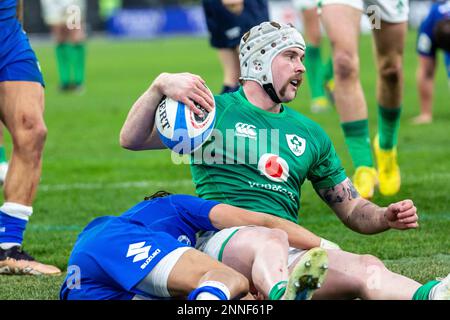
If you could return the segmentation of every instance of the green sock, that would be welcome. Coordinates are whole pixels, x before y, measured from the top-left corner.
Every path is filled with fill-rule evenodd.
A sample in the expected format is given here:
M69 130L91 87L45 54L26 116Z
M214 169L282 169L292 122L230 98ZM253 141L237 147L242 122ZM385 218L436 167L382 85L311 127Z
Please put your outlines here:
M311 93L312 98L323 97L325 96L323 85L323 73L321 57L321 51L320 47L308 46L306 53L305 60L305 64L307 71L307 75L309 82Z
M80 43L72 45L72 59L74 75L74 80L75 84L80 85L84 83L85 77L85 58L86 52L84 43Z
M279 281L279 282L275 284L272 288L269 293L269 300L280 300L281 298L284 294L286 290L287 281Z
M0 146L0 163L7 162L6 154L5 149L5 147L4 146Z
M400 121L401 107L396 109L386 108L378 105L378 109L379 117L378 121L379 141L380 148L385 150L389 150L393 148L397 145L398 138L398 134Z
M331 55L325 64L324 63L323 70L323 78L325 83L332 79L333 79L334 75L333 70L333 61Z
M62 85L66 85L70 84L70 59L71 61L70 52L70 47L71 46L66 43L61 43L56 46L56 53L58 69L59 77L61 86Z
M436 280L432 280L418 288L416 292L414 294L412 300L430 300L429 297L430 292L434 286L436 286L440 282Z
M342 123L341 123L344 133L346 143L347 143L352 160L355 167L364 166L373 167L373 161L370 144L368 124L368 119Z

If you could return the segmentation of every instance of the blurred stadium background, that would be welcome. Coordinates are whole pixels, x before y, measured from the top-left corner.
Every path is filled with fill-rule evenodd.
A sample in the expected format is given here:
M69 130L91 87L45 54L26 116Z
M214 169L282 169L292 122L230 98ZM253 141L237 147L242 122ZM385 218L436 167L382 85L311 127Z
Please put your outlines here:
M121 0L116 10L110 10L98 1L89 1L87 22L89 31L86 92L82 95L59 93L53 42L41 16L40 1L25 1L25 27L40 61L46 83L46 121L49 131L45 149L42 178L34 208L34 212L25 235L24 248L38 259L66 270L68 257L77 235L88 222L96 216L118 214L148 194L160 189L166 189L173 192L194 194L188 165L173 165L168 151L132 152L121 149L118 140L120 129L132 104L160 72L189 72L201 75L213 91L218 92L221 86L222 73L216 52L209 47L200 1ZM421 229L408 232L393 231L373 236L361 236L344 227L316 195L309 184L304 185L300 218L301 224L324 237L336 242L346 250L377 255L393 270L422 282L450 273L450 210L449 206L450 152L448 134L450 119L449 91L444 68L439 68L435 87L434 124L417 127L410 124L410 120L419 110L415 78L417 59L415 51L416 28L432 1L411 1L410 29L405 50L405 95L399 143L399 159L403 179L402 190L398 195L388 198L376 195L374 201L382 205L406 198L412 198L419 209L421 220ZM62 277L32 277L0 276L0 299L57 299ZM335 110L322 114L312 114L309 110L309 92L307 82L290 105L320 123L331 137L349 175L353 171ZM375 69L370 35L362 35L360 48L361 64L361 78L369 106L369 118L375 120ZM289 1L271 1L272 19L301 24ZM371 137L376 133L375 121L371 121ZM8 155L11 147L10 138L6 136Z

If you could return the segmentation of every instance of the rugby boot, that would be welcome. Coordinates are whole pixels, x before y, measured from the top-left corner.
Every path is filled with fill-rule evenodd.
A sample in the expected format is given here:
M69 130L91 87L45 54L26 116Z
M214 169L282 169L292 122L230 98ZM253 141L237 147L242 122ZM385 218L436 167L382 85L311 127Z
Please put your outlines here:
M325 280L328 268L328 256L326 250L319 248L314 248L309 250L302 256L293 269L289 277L288 283L286 287L286 291L283 298L285 300L311 300L315 290L320 288L324 281Z
M379 189L381 194L385 196L390 196L394 195L399 192L400 188L401 182L400 170L397 161L397 151L396 147L390 150L384 150L379 147L379 140L377 135L374 140L373 144L377 165L378 171L378 175Z
M17 275L58 275L62 273L57 267L50 265L43 264L37 261L31 256L26 252L21 249L20 246L15 246L6 250L0 248L0 274Z
M357 167L352 179L354 185L360 196L366 199L370 199L373 197L375 186L377 183L377 172L374 168L365 166Z

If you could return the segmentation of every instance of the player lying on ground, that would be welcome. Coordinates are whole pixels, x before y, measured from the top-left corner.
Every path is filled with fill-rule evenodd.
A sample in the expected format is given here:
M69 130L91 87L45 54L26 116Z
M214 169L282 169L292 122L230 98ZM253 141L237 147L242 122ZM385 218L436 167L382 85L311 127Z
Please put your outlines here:
M215 104L217 120L214 128L227 138L227 130L239 129L242 124L254 125L251 138L257 141L268 138L270 130L278 130L279 141L274 141L279 147L278 154L257 154L257 163L236 163L230 164L207 161L200 163L191 162L191 171L197 192L202 198L220 201L254 211L265 212L297 223L300 206L301 187L307 178L320 196L347 227L362 234L375 234L391 229L405 230L418 228L417 210L412 200L404 200L381 207L361 197L346 175L330 139L319 125L283 104L294 100L306 69L303 64L305 45L303 38L295 28L283 24L265 22L253 28L241 40L241 77L243 84L238 92L218 96L210 97L203 79L196 75L163 73L155 79L149 88L134 104L122 129L120 140L123 147L134 150L140 150L164 148L154 127L155 111L159 102L164 95L184 103L199 113L191 99L210 111ZM329 250L329 272L323 287L316 291L314 298L329 299L407 299L450 298L450 276L436 286L437 282L431 282L423 286L417 282L387 269L381 260L374 256L355 254L341 250ZM247 259L247 253L254 243L251 228L243 228L238 231L231 229L222 230L206 242L204 248L222 248L222 262L237 268L233 262ZM225 159L234 159L236 150L229 150L226 139L215 146L216 141L211 139L202 146L223 155ZM373 287L369 286L371 274L369 268L379 270L379 286ZM245 136L235 134L232 138L235 147L250 139L250 133ZM291 249L289 258L294 262L303 253ZM237 269L242 273L251 277L249 270ZM247 154L252 154L250 150L245 150ZM208 252L220 252L214 249Z
M60 298L73 300L84 299L123 299L183 297L206 299L224 299L248 297L249 287L248 280L239 273L193 248L196 243L196 232L203 230L217 231L224 228L247 225L254 231L254 244L255 252L247 252L255 262L253 269L254 288L266 298L277 300L283 298L289 300L311 298L313 292L324 280L327 270L327 255L325 249L317 248L310 251L291 271L288 284L288 245L299 248L314 248L320 245L322 239L291 222L270 215L249 211L214 201L210 201L187 195L170 195L164 192L159 192L120 215L100 217L92 221L78 237L69 260L68 274L61 288Z

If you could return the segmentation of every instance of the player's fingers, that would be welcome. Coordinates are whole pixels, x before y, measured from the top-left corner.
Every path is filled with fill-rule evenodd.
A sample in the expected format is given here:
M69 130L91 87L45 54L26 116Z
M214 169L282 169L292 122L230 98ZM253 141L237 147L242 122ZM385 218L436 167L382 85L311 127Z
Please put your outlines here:
M191 111L200 116L203 116L203 112L196 107L195 104L190 98L186 97L182 99L181 102L183 102Z
M208 110L207 107L208 103L207 102L200 94L192 93L191 92L190 99L194 101L202 107L207 110ZM195 106L195 108L203 112L198 106Z
M409 209L413 207L414 205L413 201L408 199L406 200L404 200L400 202L401 210L404 211Z
M419 223L415 222L415 223L406 224L406 227L409 228L417 228L419 227Z
M418 216L416 215L412 216L411 216L407 218L402 219L398 220L402 223L407 224L416 223L418 220Z
M417 210L415 206L413 206L413 207L405 211L399 212L397 216L398 219L402 219L415 215L417 215Z
M194 92L203 99L204 103L201 103L202 106L209 112L211 112L213 109L214 105L214 101L210 94L208 89L204 86L202 87L204 88L198 88L197 86ZM199 103L201 102L199 101L198 101Z
M214 106L214 98L208 88L203 84L197 84L196 91L196 93L200 95L207 101L208 104L209 105L204 107L210 112L213 110Z

